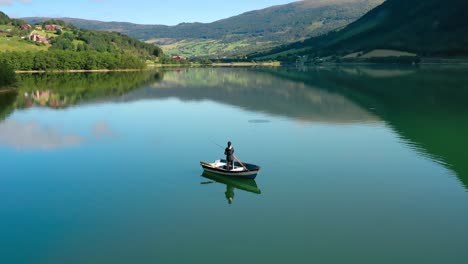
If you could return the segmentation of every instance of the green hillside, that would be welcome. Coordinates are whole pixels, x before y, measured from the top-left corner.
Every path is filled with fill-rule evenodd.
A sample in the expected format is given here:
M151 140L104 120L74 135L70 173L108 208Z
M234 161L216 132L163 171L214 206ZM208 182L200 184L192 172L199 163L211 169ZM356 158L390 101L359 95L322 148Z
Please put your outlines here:
M48 20L33 24L27 24L23 21L10 19L6 14L0 12L0 61L7 64L16 70L75 70L114 69L132 69L145 67L145 61L159 61L163 56L162 50L157 46L137 40L117 32L110 32L82 29L77 28L73 25L61 20Z
M0 24L6 24L10 22L10 20L9 16L8 16L4 13L0 11Z
M162 55L161 49L154 45L142 42L120 33L112 32L104 32L93 30L79 29L72 25L60 20L56 20L44 21L40 23L42 27L49 23L55 25L60 26L59 30L32 29L28 30L18 30L16 26L11 25L11 20L8 20L8 16L2 13L0 16L0 29L9 30L9 34L4 36L1 42L8 42L8 46L20 46L22 51L32 51L36 49L34 46L50 47L52 49L78 51L86 51L88 50L100 52L109 52L128 53L143 58L158 57ZM48 39L47 43L43 45L37 45L42 43L35 43L28 40L28 35L35 34ZM25 37L24 41L19 37ZM3 52L9 49L2 49ZM28 44L31 46L29 49Z
M159 45L169 54L176 54L190 57L199 56L219 57L230 56L241 56L260 49L265 49L319 35L344 26L354 21L385 0L333 0L327 1L311 0L309 1L301 1L249 12L240 15L210 23L183 23L176 26L150 25L141 25L129 23L92 21L88 20L68 18L61 18L68 23L72 23L80 28L120 32L135 38ZM33 24L46 18L24 18Z
M341 56L358 52L366 53L374 49L393 50L410 52L423 56L468 56L468 21L465 17L465 13L468 8L468 1L462 0L387 0L386 2L372 10L361 18L343 29L272 50L268 52L253 54L252 58L273 57L281 56L293 59L300 55L320 56L337 55Z

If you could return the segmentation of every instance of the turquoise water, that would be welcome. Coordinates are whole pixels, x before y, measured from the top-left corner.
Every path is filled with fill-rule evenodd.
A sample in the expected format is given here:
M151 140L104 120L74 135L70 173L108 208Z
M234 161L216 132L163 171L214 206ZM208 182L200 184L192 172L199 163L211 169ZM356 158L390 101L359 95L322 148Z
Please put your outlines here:
M0 263L333 263L465 263L468 256L468 170L466 148L468 144L468 79L465 68L393 68L221 69L201 68L142 73L22 75L17 93L0 94L0 158L2 166L0 180ZM203 177L199 161L213 161L222 157L223 151L214 143L224 145L228 140L232 141L238 157L243 161L260 165L262 169L255 181L233 181L228 179Z

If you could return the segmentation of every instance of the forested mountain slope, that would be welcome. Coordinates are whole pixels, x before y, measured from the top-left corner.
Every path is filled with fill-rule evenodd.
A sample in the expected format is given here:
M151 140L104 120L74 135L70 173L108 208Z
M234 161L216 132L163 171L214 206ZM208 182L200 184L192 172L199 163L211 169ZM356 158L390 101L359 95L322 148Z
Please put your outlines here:
M336 31L317 37L310 38L304 41L281 47L265 53L256 54L251 57L260 57L269 55L289 53L293 56L302 55L325 56L330 55L342 55L360 51L367 51L375 49L387 49L411 52L423 56L468 56L468 19L466 19L466 10L468 10L468 0L387 0L386 2L372 10L361 18L341 30Z

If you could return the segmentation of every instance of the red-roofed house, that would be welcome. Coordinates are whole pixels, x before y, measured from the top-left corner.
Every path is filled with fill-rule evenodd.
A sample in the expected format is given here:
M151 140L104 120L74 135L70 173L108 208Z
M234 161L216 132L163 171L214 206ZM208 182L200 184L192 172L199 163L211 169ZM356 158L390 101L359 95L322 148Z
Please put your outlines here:
M51 31L55 30L55 26L53 25L47 25L46 24L45 29Z
M177 61L185 60L187 58L180 56L172 56L172 60L173 59Z
M43 44L47 44L49 43L47 39L45 37L35 34L31 34L29 38L31 41L45 43Z
M24 24L20 25L20 28L24 30L30 29L33 27L31 25L27 24Z

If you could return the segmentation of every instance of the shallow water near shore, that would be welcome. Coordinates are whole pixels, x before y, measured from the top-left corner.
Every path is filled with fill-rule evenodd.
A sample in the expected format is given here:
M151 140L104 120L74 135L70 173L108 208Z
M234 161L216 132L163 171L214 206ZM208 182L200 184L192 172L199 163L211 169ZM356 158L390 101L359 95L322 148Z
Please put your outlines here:
M468 257L468 167L468 78L464 67L335 67L327 68L186 68L143 72L51 74L19 74L20 85L16 92L0 94L0 249L0 263L307 263L463 263ZM199 162L222 158L223 151L216 144L224 145L228 140L232 141L237 155L242 161L260 165L262 169L255 181L242 181L213 176L203 177Z

